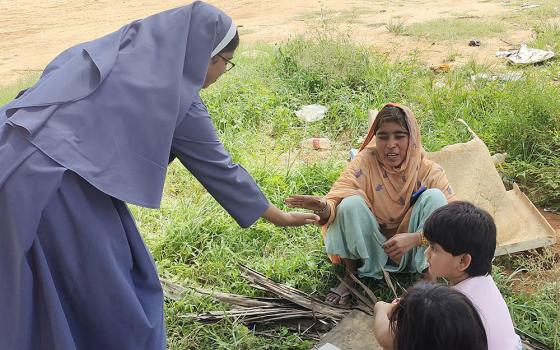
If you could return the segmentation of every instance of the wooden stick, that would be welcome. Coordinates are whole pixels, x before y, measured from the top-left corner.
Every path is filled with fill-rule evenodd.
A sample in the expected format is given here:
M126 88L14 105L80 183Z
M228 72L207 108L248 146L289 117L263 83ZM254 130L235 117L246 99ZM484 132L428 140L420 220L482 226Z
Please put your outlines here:
M363 284L354 274L350 274L350 276L353 280L355 282L364 290L370 299L373 304L376 304L378 300L373 291Z

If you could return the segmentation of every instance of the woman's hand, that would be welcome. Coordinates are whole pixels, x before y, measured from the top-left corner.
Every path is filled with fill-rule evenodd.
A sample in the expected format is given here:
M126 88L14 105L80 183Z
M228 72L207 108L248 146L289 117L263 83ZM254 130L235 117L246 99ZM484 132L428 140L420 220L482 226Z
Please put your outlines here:
M418 245L419 239L419 233L401 233L393 236L388 241L383 244L383 248L385 252L394 262L399 263L402 256L406 253L413 248Z
M327 204L326 199L323 197L307 195L293 195L289 197L283 202L289 207L294 208L301 208L315 211L319 211L325 208Z
M270 204L268 208L261 217L270 222L278 226L300 226L308 224L316 224L320 220L319 216L313 213L293 212L284 212L279 209L274 205Z

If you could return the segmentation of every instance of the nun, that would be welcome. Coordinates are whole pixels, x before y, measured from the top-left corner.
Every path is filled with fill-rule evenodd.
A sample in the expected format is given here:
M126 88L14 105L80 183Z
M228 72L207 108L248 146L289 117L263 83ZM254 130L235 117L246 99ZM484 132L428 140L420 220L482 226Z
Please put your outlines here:
M208 112L199 95L200 89L208 87L233 66L232 58L239 41L236 27L231 18L212 6L201 2L167 11L131 23L104 37L69 48L48 64L37 83L0 110L0 350L55 349L59 350L82 349L166 349L162 290L153 260L125 203L151 208L159 208L168 162L177 157L241 227L248 227L261 217L279 226L295 226L318 222L318 217L311 213L283 212L268 201L246 170L233 162L220 141Z

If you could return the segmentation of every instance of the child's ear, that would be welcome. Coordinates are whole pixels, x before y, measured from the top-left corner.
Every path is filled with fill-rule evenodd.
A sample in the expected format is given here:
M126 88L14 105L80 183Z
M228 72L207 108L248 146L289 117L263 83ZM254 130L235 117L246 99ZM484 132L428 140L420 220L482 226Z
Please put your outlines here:
M472 258L470 254L466 253L462 255L459 265L459 270L461 271L465 271L470 265L472 261Z

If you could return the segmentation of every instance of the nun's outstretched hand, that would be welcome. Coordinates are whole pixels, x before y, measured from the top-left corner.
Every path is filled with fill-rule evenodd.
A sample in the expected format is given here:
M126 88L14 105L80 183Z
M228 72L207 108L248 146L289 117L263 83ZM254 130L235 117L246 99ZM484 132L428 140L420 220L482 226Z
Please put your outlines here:
M316 224L320 220L319 216L313 213L293 212L284 212L279 209L274 205L270 204L267 210L263 213L262 218L278 226L300 226L308 224Z

